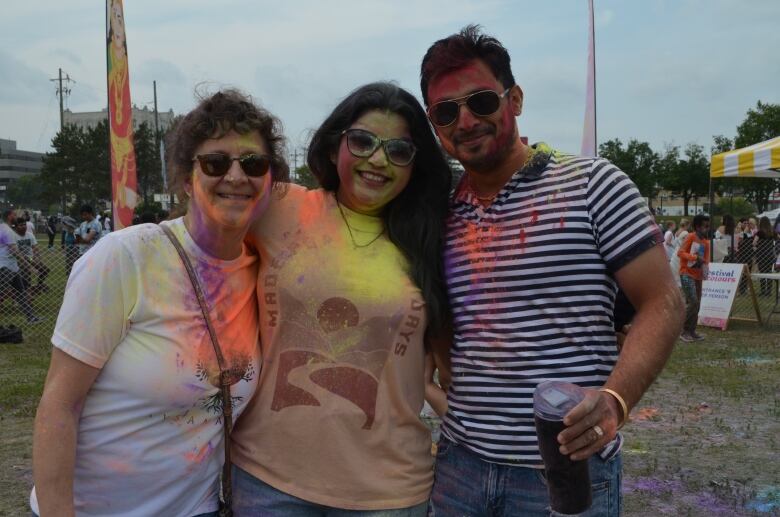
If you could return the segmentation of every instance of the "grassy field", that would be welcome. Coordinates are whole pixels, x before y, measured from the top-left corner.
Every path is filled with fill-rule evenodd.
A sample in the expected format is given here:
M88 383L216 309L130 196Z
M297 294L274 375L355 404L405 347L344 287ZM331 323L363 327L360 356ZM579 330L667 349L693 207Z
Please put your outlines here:
M708 340L690 344L679 343L667 368L632 413L632 420L625 428L626 442L624 452L624 514L628 516L751 516L780 515L780 315L774 315L771 326L761 327L754 323L732 323L728 331L704 330ZM50 357L49 338L61 297L64 274L61 267L53 269L50 279L51 291L36 298L36 307L47 319L42 325L24 328L26 342L16 345L0 343L0 516L29 515L27 502L32 481L31 470L32 421ZM0 306L4 324L19 317L11 300L5 300Z
M754 324L742 323L723 333L709 329L706 341L690 344L679 343L667 368L632 414L632 420L625 428L626 442L624 453L624 514L630 516L709 516L780 515L780 333L777 328L763 330ZM19 345L0 345L0 515L27 515L27 500L31 483L31 432L34 409L41 391L49 356L48 340L41 334Z

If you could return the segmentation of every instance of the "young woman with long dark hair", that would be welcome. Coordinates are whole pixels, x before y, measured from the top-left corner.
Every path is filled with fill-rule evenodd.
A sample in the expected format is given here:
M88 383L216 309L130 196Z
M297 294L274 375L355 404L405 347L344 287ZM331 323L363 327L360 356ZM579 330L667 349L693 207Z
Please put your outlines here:
M308 191L292 185L283 199L274 201L250 233L262 256L258 285L264 363L258 393L234 431L234 505L237 515L339 515L342 510L359 510L361 515L425 515L433 478L430 433L419 417L425 395L425 340L444 329L448 320L447 298L442 278L442 242L451 176L419 101L397 85L382 82L361 86L344 99L316 131L308 149L308 165L323 188Z

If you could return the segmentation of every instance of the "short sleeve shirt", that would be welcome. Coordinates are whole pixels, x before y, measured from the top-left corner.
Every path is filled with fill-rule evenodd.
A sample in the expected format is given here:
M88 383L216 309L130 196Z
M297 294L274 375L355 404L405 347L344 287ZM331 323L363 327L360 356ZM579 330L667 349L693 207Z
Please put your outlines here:
M53 345L79 361L101 370L87 396L79 422L74 479L75 514L123 516L156 515L187 517L217 510L218 481L224 454L219 372L213 347L194 291L176 250L158 226L146 223L109 234L77 261L69 278L52 339ZM205 293L210 312L231 377L231 393L234 418L238 418L255 390L259 371L258 318L255 289L258 261L246 249L238 259L225 261L210 256L198 247L179 218L168 223L189 255ZM34 490L30 500L34 511L38 506Z
M446 281L454 318L454 342L452 348L452 387L448 394L449 409L443 421L443 433L490 462L541 468L533 417L533 391L544 380L561 380L592 388L603 386L617 359L613 314L617 287L613 274L640 254L662 242L661 234L637 188L623 172L606 160L562 155L543 144L534 145L528 164L514 174L489 207L483 207L462 181L451 203L444 254ZM619 440L609 447L619 447Z
M11 252L10 247L15 244L18 236L5 222L0 223L0 268L5 268L13 272L18 272L19 270L18 262Z
M31 258L34 256L33 251L33 247L38 245L37 239L34 234L28 230L24 236L16 235L17 240L16 241L17 246L20 252L24 255Z
M82 256L85 253L95 245L101 236L102 231L102 227L99 221L94 219L88 222L82 222L77 232L82 238L87 236L90 232L94 232L96 234L89 243L85 243L79 244L79 251Z
M365 216L337 206L333 194L320 190L307 191L291 184L286 197L270 206L256 230L262 259L258 286L264 362L258 394L233 432L235 464L273 487L293 496L322 505L353 510L373 510L407 507L427 501L433 479L430 433L419 417L424 401L424 359L423 338L427 317L420 291L409 277L407 260L383 232L381 219Z

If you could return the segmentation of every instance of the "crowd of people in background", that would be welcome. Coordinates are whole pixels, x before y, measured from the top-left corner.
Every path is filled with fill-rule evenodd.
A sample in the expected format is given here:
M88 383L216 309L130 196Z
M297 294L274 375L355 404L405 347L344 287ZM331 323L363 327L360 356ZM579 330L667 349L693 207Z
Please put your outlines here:
M743 217L738 220L730 214L723 215L720 226L712 230L709 216L701 214L694 217L692 228L689 219L683 217L678 224L670 220L658 225L664 233L664 248L677 281L686 298L686 321L681 339L686 342L701 340L705 337L695 332L697 315L701 298L701 283L706 278L709 262L716 261L730 263L745 264L750 272L771 273L780 270L780 214L773 223L766 215L759 218ZM773 280L761 278L758 295L766 297L773 295ZM721 257L716 256L710 246L710 242L725 242L725 254ZM742 275L738 289L740 295L747 293L749 277Z

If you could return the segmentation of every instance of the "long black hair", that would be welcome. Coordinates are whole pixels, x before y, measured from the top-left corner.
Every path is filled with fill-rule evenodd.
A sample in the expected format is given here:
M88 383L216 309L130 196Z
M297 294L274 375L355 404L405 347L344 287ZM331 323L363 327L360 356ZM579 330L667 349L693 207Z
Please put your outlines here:
M408 124L411 137L417 149L409 182L403 191L386 205L381 215L390 240L406 257L410 265L410 275L421 291L427 307L430 331L437 332L449 322L449 308L443 276L443 262L444 220L447 214L451 172L429 125L425 112L412 94L390 82L376 82L359 87L341 101L313 135L307 154L308 167L326 191L337 192L340 182L337 169L331 158L337 151L344 131L363 115L372 110L389 111L402 117Z

